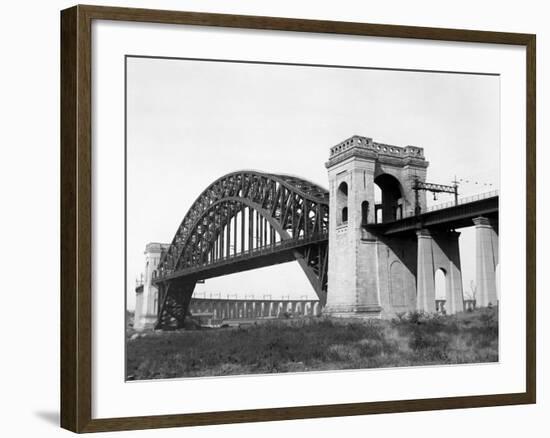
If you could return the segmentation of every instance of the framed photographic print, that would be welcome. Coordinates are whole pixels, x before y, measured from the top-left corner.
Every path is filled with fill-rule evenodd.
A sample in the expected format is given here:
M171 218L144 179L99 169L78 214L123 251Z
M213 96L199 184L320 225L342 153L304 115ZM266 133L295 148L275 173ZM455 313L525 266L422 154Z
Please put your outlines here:
M61 427L80 432L151 428L535 403L535 35L282 18L84 6L76 6L61 12L61 304Z

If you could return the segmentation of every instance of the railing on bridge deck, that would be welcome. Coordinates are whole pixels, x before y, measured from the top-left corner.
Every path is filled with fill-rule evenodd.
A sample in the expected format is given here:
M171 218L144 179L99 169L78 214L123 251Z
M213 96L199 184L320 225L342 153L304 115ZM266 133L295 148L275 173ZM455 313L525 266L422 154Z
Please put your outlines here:
M451 201L444 203L433 205L428 207L423 211L421 211L421 214L445 209L454 207L458 205L468 204L473 202L494 197L499 196L499 190L494 190L492 191L483 193L469 196L465 197L459 197L457 202ZM415 211L409 211L403 213L403 218L406 218L416 216Z
M279 297L275 297L271 294L263 294L257 298L254 293L248 294L244 294L241 296L237 293L208 292L204 291L200 292L195 291L192 296L193 299L212 300L237 300L260 301L311 301L307 295L302 295L298 298L292 299L290 294L284 295L280 295Z
M401 218L373 224L366 224L369 228L376 232L381 232L385 235L391 235L400 233L413 231L417 229L419 225L426 227L439 226L452 224L452 228L460 228L466 226L473 226L472 218L477 216L492 215L498 215L498 210L499 190L493 191L466 197L460 198L457 203L451 202L435 205L417 214L410 212Z
M153 270L153 281L162 277L168 277L173 274L179 272L183 272L189 274L197 272L207 268L211 268L221 266L243 260L264 255L268 255L285 250L302 247L306 245L320 242L328 240L328 233L316 233L310 236L283 240L265 245L261 247L250 249L234 254L227 256L220 257L214 261L200 263L195 266L182 269L177 271L167 270L159 272L158 270Z

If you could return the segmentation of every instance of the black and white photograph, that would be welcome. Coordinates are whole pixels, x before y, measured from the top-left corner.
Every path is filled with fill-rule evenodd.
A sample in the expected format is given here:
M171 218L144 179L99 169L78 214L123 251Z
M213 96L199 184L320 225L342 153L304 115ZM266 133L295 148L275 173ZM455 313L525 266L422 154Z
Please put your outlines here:
M544 348L550 334L545 309L545 256L550 257L545 169L550 157L544 148L550 90L543 82L550 72L545 49L550 43L550 30L543 2L463 2L455 7L434 0L375 2L208 0L113 0L80 4L64 0L3 3L3 54L2 196L3 266L5 270L2 352L2 436L47 438L94 433L106 438L138 436L201 438L343 437L360 434L413 438L542 437L548 426L550 379L540 379L550 356Z
M360 68L355 66L285 64L224 60L126 56L126 380L135 380L479 363L499 361L499 238L499 76L494 74Z

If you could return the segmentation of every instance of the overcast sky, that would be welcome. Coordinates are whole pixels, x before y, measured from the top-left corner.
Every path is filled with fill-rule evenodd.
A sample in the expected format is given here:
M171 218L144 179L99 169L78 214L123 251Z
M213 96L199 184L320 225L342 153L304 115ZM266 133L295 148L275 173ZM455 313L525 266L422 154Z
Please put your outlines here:
M241 169L255 169L267 172L294 174L328 187L325 164L330 147L355 134L371 137L376 141L400 146L413 145L422 147L429 162L428 181L448 185L455 176L470 182L460 186L461 195L465 195L499 189L499 80L498 76L277 65L140 58L127 58L127 252L128 308L134 308L135 280L144 269L144 246L149 242L170 242L184 216L195 199L210 183L224 174ZM316 297L313 290L296 262L209 280L195 289L197 293L215 293L279 297L283 295ZM461 230L461 253L464 289L468 294L471 280L475 279L473 228ZM436 202L428 193L429 204L450 201L452 197L440 196Z

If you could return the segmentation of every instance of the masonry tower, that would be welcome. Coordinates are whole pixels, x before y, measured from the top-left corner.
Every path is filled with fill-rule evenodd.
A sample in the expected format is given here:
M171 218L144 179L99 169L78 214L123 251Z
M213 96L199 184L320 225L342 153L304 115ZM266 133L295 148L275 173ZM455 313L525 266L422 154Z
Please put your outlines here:
M153 328L157 320L158 292L158 288L153 284L152 279L153 271L157 268L163 251L167 249L169 245L160 243L150 243L146 245L145 253L145 267L142 287L137 291L136 298L136 303L134 317L134 329L140 330Z
M378 317L415 309L417 304L416 289L417 259L417 237L413 235L404 237L383 238L369 231L369 224L394 221L413 214L417 205L423 211L426 206L426 192L415 192L412 187L415 180L425 182L428 164L421 148L413 146L400 147L373 142L371 138L354 136L331 148L329 160L326 164L329 182L330 204L328 293L325 313L336 316ZM375 184L381 189L381 201L377 204L375 200Z

